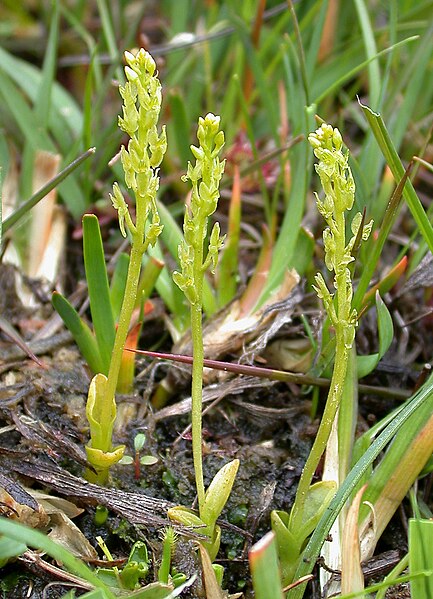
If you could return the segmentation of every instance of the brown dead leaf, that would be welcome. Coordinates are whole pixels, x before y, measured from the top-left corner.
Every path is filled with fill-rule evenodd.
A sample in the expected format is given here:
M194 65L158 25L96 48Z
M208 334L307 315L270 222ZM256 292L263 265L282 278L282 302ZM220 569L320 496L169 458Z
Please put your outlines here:
M368 485L366 483L357 493L348 511L343 530L341 552L341 590L342 594L359 592L358 599L364 599L364 578L361 566L361 553L360 549L358 521L359 515L359 510L363 494Z
M86 558L95 559L98 557L96 550L89 542L81 531L64 513L57 511L50 516L50 523L51 531L47 534L53 541L60 544L75 555L81 558L86 557Z

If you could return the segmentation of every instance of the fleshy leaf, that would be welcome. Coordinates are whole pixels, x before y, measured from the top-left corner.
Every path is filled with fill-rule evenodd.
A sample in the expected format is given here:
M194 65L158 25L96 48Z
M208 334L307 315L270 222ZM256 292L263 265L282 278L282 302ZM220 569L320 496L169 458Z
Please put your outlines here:
M235 459L222 467L214 477L205 494L205 499L201 514L201 518L208 524L214 524L220 515L227 501L234 483L239 466L239 460Z

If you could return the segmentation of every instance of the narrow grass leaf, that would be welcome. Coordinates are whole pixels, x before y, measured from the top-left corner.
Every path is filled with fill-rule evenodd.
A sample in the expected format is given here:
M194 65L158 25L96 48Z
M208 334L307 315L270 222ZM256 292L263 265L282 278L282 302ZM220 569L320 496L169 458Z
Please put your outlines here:
M296 250L293 254L291 262L291 265L300 276L305 275L312 267L316 242L314 236L311 231L301 226L298 233L296 246Z
M409 519L409 569L411 574L424 571L429 574L411 580L411 595L412 599L424 599L428 597L433 597L433 558L432 553L433 527L433 520L413 519Z
M41 74L40 84L38 90L37 99L34 106L35 121L43 130L47 130L49 121L49 117L51 106L52 89L54 81L56 69L57 51L59 28L59 1L55 0L52 4L51 18L48 37Z
M171 111L171 119L170 124L173 131L173 136L175 140L178 158L181 165L186 165L191 159L191 151L189 146L190 132L190 120L189 120L184 98L179 91L173 90L169 96L169 103Z
M240 235L241 211L241 180L238 166L235 166L232 192L229 211L227 236L222 250L218 268L218 285L217 289L219 306L222 307L228 304L232 300L236 293L238 285L239 271L239 266L238 255Z
M432 87L426 86L426 80L431 77L431 60L433 48L430 42L433 34L433 21L430 14L430 19L429 26L419 41L404 71L397 80L398 83L396 91L396 95L400 100L399 104L398 117L394 119L392 131L393 141L396 147L399 148L406 134L412 119L416 119L416 113L419 109L418 104L426 100L429 106L431 102ZM390 102L394 108L396 104L390 97Z
M263 15L266 3L266 0L260 0L257 4L256 12L254 21L251 25L250 39L253 46L256 50L259 48L260 34L263 24ZM243 90L245 98L250 99L253 88L254 81L253 80L253 76L250 66L245 69L244 75Z
M57 83L53 83L52 92L50 118L50 130L57 132L55 136L60 143L62 139L70 143L70 136L75 132L81 131L82 125L82 115L77 103L72 96L62 86ZM2 72L8 75L27 96L34 104L36 102L41 78L41 71L29 63L14 56L2 48L0 48L0 63Z
M376 240L373 235L368 241L363 253L367 258L364 263L360 279L354 294L353 303L354 307L359 310L364 297L375 271L384 246L394 223L400 211L403 197L403 193L407 180L412 167L412 163L410 163L402 176L389 201Z
M110 298L107 273L99 223L96 216L88 214L83 217L83 249L86 278L88 286L92 321L101 358L104 369L100 372L107 373L110 364L115 335L115 326Z
M301 222L304 212L305 201L311 175L312 154L309 150L308 143L305 141L291 150L290 155L290 165L292 176L291 187L287 206L278 237L275 244L269 276L257 306L258 307L264 303L271 292L279 286L283 278L285 270L291 266L297 243ZM294 134L302 134L306 137L314 128L314 120L315 106L305 106L305 97L298 80L296 80L288 53L291 47L286 44L287 50L283 57L287 87L289 91L288 103L290 108L290 120L294 129Z
M65 168L26 201L3 222L3 234L14 225L30 210L53 189L58 185L76 169L87 159L95 154L95 148L90 148Z
M129 255L123 252L118 256L110 284L110 302L114 321L117 322L120 312L123 300L129 264Z
M346 70L341 77L333 79L332 83L325 89L321 90L313 100L315 104L319 104L328 96L332 95L332 92L343 88L346 83L351 80L371 62L382 56L384 56L398 48L409 43L417 41L420 37L418 35L414 35L394 44L391 46L377 53L377 55L360 63L350 70Z
M89 66L85 81L85 85L83 103L83 125L81 135L81 141L82 147L88 147L97 144L93 141L92 128L93 121L98 121L98 116L95 115L94 107L95 83L95 77L97 58L96 49L93 49ZM83 178L83 186L85 190L85 195L86 199L91 196L91 191L96 177L91 168L91 164L87 162Z
M292 264L297 244L304 208L309 179L311 175L310 162L310 154L306 141L292 150L290 163L293 176L288 204L274 248L269 276L256 307L260 307L264 303L271 293L277 289L283 279L284 273ZM312 119L313 111L308 108L304 112L304 120L305 128L309 133L313 128Z
M380 94L380 82L381 78L380 74L379 63L377 58L377 49L367 7L364 0L355 0L355 4L362 33L366 53L370 61L368 65L369 83L369 100L372 105L377 106Z
M187 304L181 291L174 283L171 275L165 266L161 272L155 284L156 290L171 314L174 321L174 325L180 337L188 325L189 319L189 312ZM149 247L147 252L150 258L163 262L163 253L158 241L154 247Z
M143 268L140 279L137 293L136 308L140 308L140 312L144 312L144 305L152 293L160 275L165 265L165 263L151 256ZM142 314L139 319L142 320Z
M387 589L391 586L397 584L398 577L403 571L407 569L409 561L409 554L407 553L403 557L398 563L384 578L382 582L383 588L379 589L376 595L375 599L385 599L387 593ZM368 592L370 591L371 587L369 587L365 590Z
M17 542L43 551L59 562L70 572L82 578L96 587L103 589L106 594L107 599L115 599L115 595L102 583L94 572L88 568L84 562L78 559L62 546L54 542L41 532L32 529L19 523L8 520L0 516L0 533Z
M102 29L112 64L117 65L115 71L117 80L123 84L124 79L123 72L119 64L119 48L113 26L112 18L110 13L111 3L107 4L106 0L97 0L98 11L101 19Z
M237 101L240 88L238 74L243 72L244 55L241 46L238 42L234 51L232 70L233 74L229 78L228 82L219 112L221 115L221 126L223 130L227 132L226 137L226 143L229 148L232 145L237 132L238 127L233 125L238 122L239 116L238 103Z
M368 487L364 495L364 500L374 505L374 518L376 525L371 529L373 515L367 507L361 508L360 516L362 520L361 531L361 537L362 559L368 559L372 554L381 535L388 523L433 452L433 398L431 394L423 404L404 424L378 466L374 469L369 481Z
M404 406L372 444L353 468L329 505L313 533L304 551L295 575L295 580L311 573L317 558L333 523L366 471L412 415L416 413L433 395L433 376L431 376L425 384L408 400ZM291 590L288 595L288 599L302 599L305 589L305 583Z
M380 114L376 113L370 108L359 101L360 105L367 120L374 133L377 142L396 181L400 181L404 175L404 168L397 153L393 143ZM403 191L403 195L407 203L411 213L422 235L430 250L433 252L433 229L413 186L410 180L407 181Z
M248 62L254 77L256 88L259 95L265 108L265 118L267 119L271 134L277 146L279 145L278 126L278 122L277 118L278 112L277 97L272 95L268 80L260 60L260 57L252 42L247 30L245 22L234 15L232 21L244 46ZM248 102L247 98L244 99Z
M103 365L96 340L87 324L83 321L76 310L64 296L58 292L54 292L52 296L52 303L54 308L61 317L65 325L71 333L80 351L93 373L102 372Z
M357 363L358 377L362 378L374 370L381 359L388 350L392 342L394 334L393 321L386 305L381 298L378 291L376 293L376 302L377 318L379 345L378 352L373 354L362 356L357 356Z
M0 95L3 99L3 108L7 108L13 117L18 129L19 129L32 148L43 148L51 151L55 151L55 147L45 132L40 130L34 126L34 116L31 108L24 98L19 88L5 72L0 68Z
M332 12L333 8L331 2L324 2L322 3L317 3L320 9L318 14L314 17L314 27L312 27L312 34L308 44L305 50L305 58L306 80L310 82L313 78L317 63L321 60L322 56L320 56L322 48L322 41L325 35L329 35L328 39L332 39L335 34L335 31L331 31L331 18L328 22L328 14ZM325 31L325 27L328 27L328 31Z
M24 93L35 105L38 101L38 95L42 79L41 72L28 64L13 57L0 48L0 93L4 99L4 105L9 111L16 124L17 129L21 130L25 143L22 159L21 193L25 197L30 195L31 191L33 152L36 148L56 152L56 147L51 138L48 129L40 126L35 126L34 110L28 104L24 98ZM50 94L51 99L50 108L47 113L46 99L45 95L42 102L41 115L49 115L49 129L53 132L56 142L63 153L67 152L71 147L73 136L81 127L81 119L75 110L76 106L73 100L59 85L52 82ZM73 215L77 216L83 212L85 204L83 197L83 192L73 178L62 184L59 190L70 208ZM74 210L77 206L81 212Z
M432 92L430 86L426 87L425 82L429 75L429 64L431 60L432 47L429 41L432 35L432 24L418 41L407 61L402 60L397 52L394 58L394 69L398 64L399 72L399 78L393 78L392 83L386 91L382 90L382 96L387 100L376 105L369 101L370 105L375 107L376 112L383 110L385 114L389 114L389 126L394 145L399 151L412 119L417 119L416 114L422 114L423 109L421 105L426 100L430 106ZM378 147L364 145L362 152L361 165L370 183L370 189L374 190L377 186L378 176L383 167L383 158L377 154ZM376 220L380 218L384 211L387 199L389 182L385 175L379 193L369 196L371 216ZM391 8L391 12L397 12L396 8ZM389 70L392 63L388 60ZM409 139L409 146L413 143ZM395 7L393 2L391 7Z
M235 76L234 81L237 85L238 91L238 98L240 106L240 111L243 121L243 128L245 129L250 145L251 151L255 162L257 162L259 158L257 148L257 144L253 124L250 115L250 106L247 102L242 89L239 78ZM268 189L267 189L262 170L260 168L257 172L258 180L262 196L262 200L264 205L264 209L267 225L271 227L273 219Z

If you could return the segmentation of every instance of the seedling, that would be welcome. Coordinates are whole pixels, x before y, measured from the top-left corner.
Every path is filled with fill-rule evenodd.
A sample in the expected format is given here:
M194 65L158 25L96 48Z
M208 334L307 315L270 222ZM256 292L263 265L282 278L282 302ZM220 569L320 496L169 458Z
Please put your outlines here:
M128 465L134 464L134 476L137 481L141 478L141 472L140 465L148 466L153 465L159 460L155 457L150 455L145 455L140 457L140 453L144 446L145 442L145 435L142 433L138 433L134 439L134 449L135 453L134 456L124 455L118 463Z

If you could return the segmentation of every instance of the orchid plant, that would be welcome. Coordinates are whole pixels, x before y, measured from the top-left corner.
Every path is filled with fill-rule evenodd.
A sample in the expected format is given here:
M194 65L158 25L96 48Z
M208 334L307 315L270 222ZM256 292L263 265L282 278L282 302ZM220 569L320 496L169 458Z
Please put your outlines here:
M224 169L225 161L220 161L219 155L224 144L224 133L219 129L220 121L219 117L210 113L199 119L198 132L199 147L191 146L191 150L196 160L194 167L190 162L184 180L190 180L192 185L190 206L185 209L184 228L184 238L179 247L179 257L181 272L173 273L173 279L183 292L190 305L191 313L191 328L193 351L192 386L192 436L193 456L199 511L199 517L192 511L180 506L169 510L169 515L172 519L187 525L200 527L200 532L208 536L209 540L205 545L212 560L218 552L220 541L220 530L216 522L230 494L240 462L236 459L222 467L206 490L204 485L202 451L202 380L204 355L202 329L203 301L203 283L206 270L210 268L214 271L218 260L218 253L223 243L218 222L214 224L208 242L207 238L209 217L215 212L219 196L219 185Z
M116 412L115 394L122 360L122 356L137 296L143 256L149 246L153 246L162 230L156 204L156 196L159 186L158 168L163 158L167 146L165 128L158 132L158 122L162 99L161 85L158 79L154 59L142 49L135 55L125 51L126 68L125 66L126 84L120 87L120 93L123 100L123 114L119 119L119 127L129 135L128 147L121 146L121 157L126 186L135 197L135 220L134 222L118 182L114 184L111 200L118 213L120 231L124 237L129 234L131 241L131 250L124 294L107 377L100 372L95 375L90 385L86 411L90 427L90 442L86 447L87 457L94 470L87 469L87 477L101 483L106 483L109 468L123 457L125 446L113 448L112 435Z
M351 349L354 342L358 316L352 305L353 289L349 266L354 259L352 254L356 241L368 239L372 226L372 221L364 225L361 213L356 213L351 222L351 238L346 241L346 212L352 209L355 196L355 186L349 163L349 153L343 149L341 133L326 123L308 137L319 163L315 166L325 194L322 201L316 193L317 208L328 225L323 234L326 267L334 274L334 292L330 291L321 273L316 274L314 290L322 301L335 335L335 359L328 397L316 437L301 475L294 504L290 514L275 510L271 516L273 530L276 535L282 567L283 585L291 582L307 538L312 532L337 489L337 480L325 480L312 484L313 477L328 443L343 395Z

